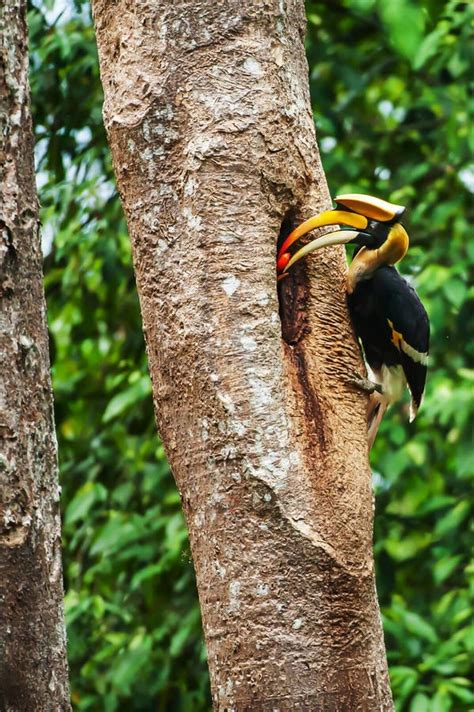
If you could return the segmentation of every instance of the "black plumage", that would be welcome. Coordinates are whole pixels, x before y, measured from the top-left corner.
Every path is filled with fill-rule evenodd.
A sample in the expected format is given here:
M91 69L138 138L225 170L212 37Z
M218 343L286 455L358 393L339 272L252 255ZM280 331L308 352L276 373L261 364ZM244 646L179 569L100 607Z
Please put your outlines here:
M367 362L375 373L380 374L384 365L389 369L401 365L412 396L414 414L420 405L425 385L427 369L427 358L429 346L429 322L426 310L415 291L393 266L379 266L370 278L358 282L352 294L348 294L348 304L355 331L361 342Z

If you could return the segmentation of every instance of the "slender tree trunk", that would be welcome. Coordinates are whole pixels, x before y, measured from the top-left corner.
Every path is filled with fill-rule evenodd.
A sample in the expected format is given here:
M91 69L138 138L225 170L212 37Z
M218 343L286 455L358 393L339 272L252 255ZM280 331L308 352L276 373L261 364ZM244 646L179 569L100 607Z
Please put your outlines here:
M3 0L0 4L0 350L2 370L0 387L0 712L50 712L69 710L65 634L63 617L58 475L52 403L39 230L38 207L34 178L33 141L29 103L26 12L26 0Z
M365 398L347 386L348 374L362 368L345 307L345 260L341 249L328 250L282 286L280 314L275 275L276 244L280 228L330 203L316 147L303 44L305 22L303 0L224 0L141 0L93 0L105 101L104 114L120 192L130 228L159 429L182 497L196 570L215 710L392 710L380 616L374 586L371 476L367 458Z

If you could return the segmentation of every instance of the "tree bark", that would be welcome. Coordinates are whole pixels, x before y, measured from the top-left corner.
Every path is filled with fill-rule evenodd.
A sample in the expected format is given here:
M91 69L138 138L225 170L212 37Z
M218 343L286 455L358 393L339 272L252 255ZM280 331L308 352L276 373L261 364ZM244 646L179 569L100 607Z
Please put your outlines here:
M329 204L329 195L316 148L303 43L305 24L303 0L197 1L169 0L94 0L93 5L105 99L104 116L119 188L130 230L159 430L181 495L190 535L207 646L215 710L392 710L383 638L374 583L371 474L368 466L364 396L347 386L348 375L362 367L350 325L345 304L345 261L342 249L326 250L282 283L279 305L275 274L276 245L280 229Z
M2 368L0 393L0 711L5 712L49 712L69 709L60 544L59 489L43 285L37 198L34 179L33 140L29 105L26 0L4 0L0 5L0 349Z

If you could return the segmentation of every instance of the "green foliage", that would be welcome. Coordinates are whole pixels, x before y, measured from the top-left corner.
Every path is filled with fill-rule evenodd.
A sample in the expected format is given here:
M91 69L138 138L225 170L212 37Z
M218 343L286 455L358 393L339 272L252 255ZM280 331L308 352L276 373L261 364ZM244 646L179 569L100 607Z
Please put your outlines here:
M93 32L86 0L38 2L31 7L32 89L40 193L47 256L45 262L64 511L66 602L73 698L76 711L209 710L209 691L194 578L179 498L155 432L150 390L126 229L115 189L101 118L101 93ZM468 3L400 0L336 0L330 3L308 2L308 55L316 121L324 165L333 194L348 191L369 192L410 206L406 225L413 243L402 270L412 278L430 314L433 326L431 368L426 401L415 424L407 425L406 404L393 409L384 422L373 455L377 507L375 543L379 590L397 709L404 712L460 712L474 705L468 682L468 658L474 651L468 591L468 480L474 469L469 429L472 418L473 369L472 290L467 280L474 249L468 241L466 222L474 180L467 109L468 33L474 10Z

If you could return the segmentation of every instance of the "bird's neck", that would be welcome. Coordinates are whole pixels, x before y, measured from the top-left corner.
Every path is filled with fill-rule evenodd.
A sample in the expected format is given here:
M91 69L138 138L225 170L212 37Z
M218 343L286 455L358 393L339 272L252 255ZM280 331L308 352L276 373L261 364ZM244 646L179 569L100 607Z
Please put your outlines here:
M349 270L348 279L348 292L352 293L359 282L363 280L370 279L376 270L383 265L393 265L401 260L405 255L408 249L409 243L408 235L403 227L400 223L396 223L390 230L388 237L382 245L377 249L369 249L366 247L362 247L353 259Z

